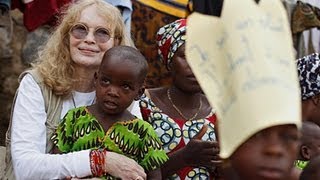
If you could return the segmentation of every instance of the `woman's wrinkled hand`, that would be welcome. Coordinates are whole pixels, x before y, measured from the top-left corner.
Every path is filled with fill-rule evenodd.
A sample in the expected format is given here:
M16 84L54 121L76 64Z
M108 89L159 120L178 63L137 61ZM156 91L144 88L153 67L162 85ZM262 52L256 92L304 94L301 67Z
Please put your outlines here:
M107 152L106 155L105 166L106 172L113 176L118 177L122 179L126 179L130 180L141 179L145 180L147 176L146 175L143 168L135 161L123 155L118 154L113 152Z

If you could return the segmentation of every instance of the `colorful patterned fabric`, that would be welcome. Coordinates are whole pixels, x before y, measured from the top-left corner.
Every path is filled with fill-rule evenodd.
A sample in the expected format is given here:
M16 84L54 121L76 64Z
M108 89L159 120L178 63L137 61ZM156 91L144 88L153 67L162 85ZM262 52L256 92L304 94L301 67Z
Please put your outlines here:
M133 159L147 171L153 170L157 168L166 161L169 160L165 152L162 148L160 140L150 124L137 118L129 121L122 121L114 123L106 132L95 117L88 111L86 107L80 107L71 110L67 113L58 127L55 134L53 135L51 139L58 149L64 153L88 149L105 148L110 151L122 154Z
M310 98L320 93L320 61L318 52L313 54L309 55L297 60L298 74L300 83L302 99L305 100Z
M158 54L160 55L160 59L165 66L169 69L169 64L170 64L175 52L177 51L179 47L185 43L186 37L186 19L180 19L173 22L162 27L158 30L156 40L157 40L158 48Z
M148 122L152 125L159 137L162 143L163 149L169 154L178 150L184 147L201 129L204 123L208 124L208 128L206 133L202 138L202 140L207 141L216 141L215 128L216 117L213 111L205 119L201 119L189 121L182 119L175 119L171 118L160 110L159 108L155 106L151 99L144 94L141 98L140 103L141 112L144 120ZM213 179L213 177L205 167L185 167L167 179L182 179L180 180L189 179Z
M296 167L302 170L306 167L309 161L296 160L294 163L295 167Z
M137 1L132 1L134 11L132 13L132 23L131 27L132 35L134 42L136 46L146 58L148 62L149 68L145 83L147 88L152 88L169 85L172 81L172 77L165 67L159 60L158 49L155 36L160 27L161 27L178 19L177 17L167 14L163 12L157 11L152 8Z
M153 8L159 11L175 16L180 18L184 18L188 16L191 11L192 6L190 0L137 0L137 1Z

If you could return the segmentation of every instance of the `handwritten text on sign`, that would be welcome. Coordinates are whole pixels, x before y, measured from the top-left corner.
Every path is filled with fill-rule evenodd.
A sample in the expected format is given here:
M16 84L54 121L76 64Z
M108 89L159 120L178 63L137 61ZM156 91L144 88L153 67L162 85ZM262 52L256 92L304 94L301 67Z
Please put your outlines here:
M283 19L272 19L269 13L258 17L251 17L237 21L225 28L211 27L214 29L211 34L214 38L210 39L206 37L207 48L200 44L193 41L189 41L191 45L187 49L190 53L194 53L200 61L197 62L195 69L201 69L201 77L207 79L204 83L215 82L214 87L209 87L210 91L215 91L216 95L221 97L221 101L217 101L217 97L212 100L220 104L222 115L226 114L232 105L237 102L239 92L235 93L235 88L240 88L243 93L248 93L264 86L278 86L284 88L288 91L295 89L289 82L293 79L281 75L283 71L286 71L288 66L292 65L293 57L283 54L278 40L282 40L282 34L286 32ZM276 37L270 37L274 40L262 40L269 37L263 37L263 33L259 33L262 37L255 40L252 34L257 33L256 29L258 29L266 34L274 33ZM271 73L265 73L261 72L261 66ZM223 96L222 91L228 91L227 95ZM256 61L257 57L261 60ZM257 51L258 46L259 50Z
M253 134L267 127L279 124L294 123L299 124L301 120L301 103L297 72L294 60L292 40L286 13L280 0L261 0L258 6L253 0L225 0L221 18L196 14L192 14L188 19L186 50L187 60L212 106L217 111L220 139L220 156L227 159L240 144Z

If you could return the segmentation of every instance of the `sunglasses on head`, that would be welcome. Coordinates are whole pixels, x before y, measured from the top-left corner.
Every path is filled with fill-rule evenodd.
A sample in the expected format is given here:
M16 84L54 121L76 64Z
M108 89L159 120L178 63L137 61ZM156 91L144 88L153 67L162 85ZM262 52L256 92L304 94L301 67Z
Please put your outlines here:
M89 28L84 24L79 23L77 24L76 24L70 29L70 33L74 38L79 39L85 39L89 32ZM99 43L105 43L108 41L112 38L108 29L101 27L100 27L94 30L94 37L96 42Z

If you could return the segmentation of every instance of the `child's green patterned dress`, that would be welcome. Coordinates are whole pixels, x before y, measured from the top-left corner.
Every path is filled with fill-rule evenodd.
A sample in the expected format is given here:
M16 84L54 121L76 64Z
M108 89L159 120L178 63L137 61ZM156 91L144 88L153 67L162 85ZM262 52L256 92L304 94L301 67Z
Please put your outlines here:
M302 170L306 167L309 161L295 160L294 165L298 168Z
M86 107L80 107L71 110L67 113L58 127L55 134L53 135L51 139L61 152L67 153L68 152L78 151L87 149L106 148L110 151L122 154L133 159L147 171L153 170L157 168L166 161L169 159L162 148L161 142L153 128L150 124L137 118L129 121L116 122L110 127L106 133L104 131L102 127L94 116L88 111ZM106 179L113 179L110 176Z

